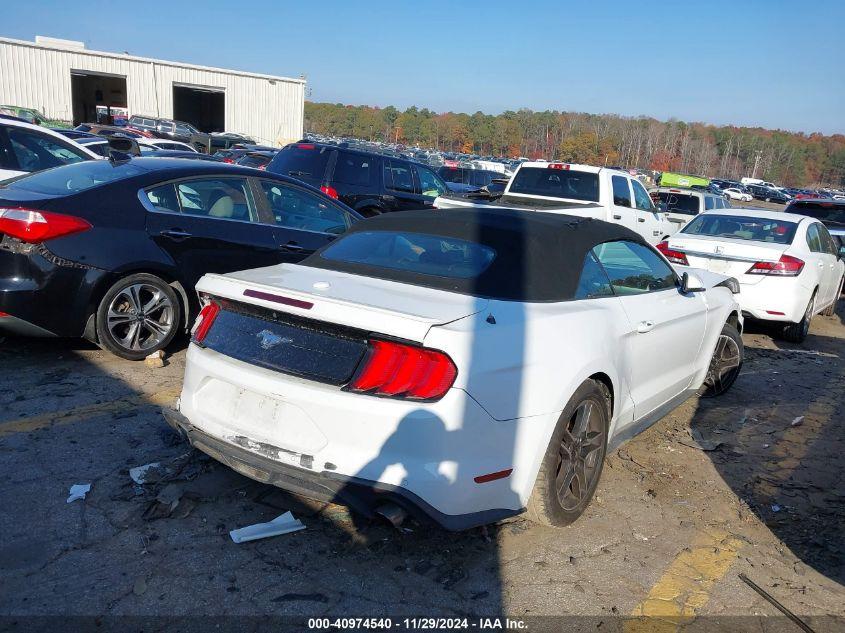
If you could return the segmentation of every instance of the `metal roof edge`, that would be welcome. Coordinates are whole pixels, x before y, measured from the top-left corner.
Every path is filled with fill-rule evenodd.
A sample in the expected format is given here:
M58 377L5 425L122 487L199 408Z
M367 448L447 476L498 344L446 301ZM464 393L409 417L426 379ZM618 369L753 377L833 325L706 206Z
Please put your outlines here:
M307 84L306 79L269 75L244 71L199 65L144 57L121 53L115 53L84 48L73 48L10 38L0 37L0 43L15 45L82 55L105 57L127 61L131 61L204 71L239 76L301 84Z

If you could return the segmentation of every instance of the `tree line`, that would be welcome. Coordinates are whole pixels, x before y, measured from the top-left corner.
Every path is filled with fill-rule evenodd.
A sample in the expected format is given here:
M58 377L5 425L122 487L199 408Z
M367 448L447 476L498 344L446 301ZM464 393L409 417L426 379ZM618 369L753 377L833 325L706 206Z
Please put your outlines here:
M677 120L661 121L644 116L633 117L554 111L535 112L525 108L500 114L438 112L412 107L402 111L390 106L385 108L309 102L305 106L305 131L320 134L410 145L446 151L498 156L540 158L581 163L678 172L732 179L751 175L789 186L845 186L845 135L810 134L756 128L689 123Z

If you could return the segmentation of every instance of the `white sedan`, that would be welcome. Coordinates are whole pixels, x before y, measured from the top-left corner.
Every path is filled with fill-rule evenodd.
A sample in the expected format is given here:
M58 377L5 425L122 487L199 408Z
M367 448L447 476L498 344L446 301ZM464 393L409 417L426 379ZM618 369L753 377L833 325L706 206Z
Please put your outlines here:
M21 175L82 161L99 159L101 156L70 139L54 131L9 117L0 117L0 182ZM3 147L3 137L7 138L8 148Z
M752 209L707 211L657 247L670 261L732 276L739 281L741 291L738 300L745 315L758 319L784 323L784 337L791 342L802 342L808 333L812 317L818 313L832 315L843 286L845 263L838 258L838 247L821 221L801 215Z
M366 514L400 515L404 511L457 531L527 511L532 519L550 525L566 525L581 515L596 489L606 453L661 418L697 391L715 395L728 389L739 373L743 357L741 313L735 299L736 281L705 271L688 271L680 276L644 238L621 226L585 218L535 212L469 209L386 214L357 224L337 240L300 263L205 277L196 285L204 306L193 328L179 410L165 410L166 419L199 449L248 476L311 497L348 504Z
M743 192L737 188L730 187L722 190L723 194L732 200L737 200L747 202L753 201L753 195Z

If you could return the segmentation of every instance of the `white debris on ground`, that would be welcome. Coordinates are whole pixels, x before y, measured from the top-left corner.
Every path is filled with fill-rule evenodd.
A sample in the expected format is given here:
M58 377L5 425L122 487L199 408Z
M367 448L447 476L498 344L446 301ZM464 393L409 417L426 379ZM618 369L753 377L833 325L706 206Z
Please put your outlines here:
M288 511L269 522L256 524L237 529L230 531L230 536L235 543L241 543L286 534L305 529L306 526L293 517L292 513Z
M70 487L69 492L69 496L66 501L66 503L71 503L77 500L85 499L86 495L91 489L91 484L75 484Z

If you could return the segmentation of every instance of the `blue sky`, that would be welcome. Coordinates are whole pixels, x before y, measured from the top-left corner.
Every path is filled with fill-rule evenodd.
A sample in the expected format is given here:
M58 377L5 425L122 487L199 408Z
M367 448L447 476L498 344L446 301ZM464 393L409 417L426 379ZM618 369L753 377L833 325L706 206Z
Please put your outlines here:
M686 1L486 1L369 0L365 2L324 0L305 2L212 0L192 2L128 2L36 0L3 6L0 36L31 40L38 34L84 41L89 48L288 76L307 76L311 100L361 104L429 107L434 110L496 113L520 107L648 116L723 124L755 125L799 131L845 133L845 50L842 45L845 14L844 0Z

